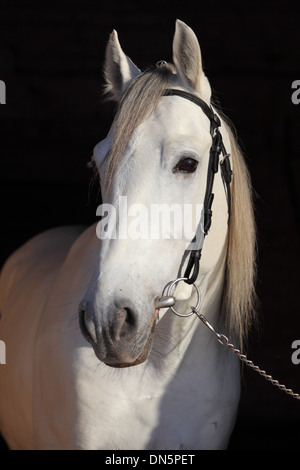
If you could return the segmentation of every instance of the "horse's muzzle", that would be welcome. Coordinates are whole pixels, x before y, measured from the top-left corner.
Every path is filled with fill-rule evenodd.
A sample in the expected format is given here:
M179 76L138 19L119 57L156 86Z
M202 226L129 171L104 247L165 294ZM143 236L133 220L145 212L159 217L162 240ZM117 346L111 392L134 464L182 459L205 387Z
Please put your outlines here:
M145 324L138 313L129 302L123 302L108 309L109 315L92 308L90 304L86 303L81 304L79 310L79 323L81 331L85 339L91 344L98 359L111 367L129 367L140 364L147 359L152 347L153 337L155 328L157 321L157 315L153 314L149 322Z

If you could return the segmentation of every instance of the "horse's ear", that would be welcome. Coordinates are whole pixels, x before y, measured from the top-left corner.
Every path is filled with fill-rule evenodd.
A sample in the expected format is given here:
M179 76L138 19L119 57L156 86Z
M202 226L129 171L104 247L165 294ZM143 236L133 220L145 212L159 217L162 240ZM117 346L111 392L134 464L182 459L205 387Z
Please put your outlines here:
M173 60L176 67L178 76L183 86L187 87L200 94L205 101L209 103L211 95L211 89L208 81L203 71L200 47L196 36L192 29L183 22L177 19L173 43Z
M107 45L104 72L106 83L106 91L110 94L112 99L118 101L126 88L130 80L140 74L141 72L125 54L122 49L119 42L117 33L114 29L111 34Z

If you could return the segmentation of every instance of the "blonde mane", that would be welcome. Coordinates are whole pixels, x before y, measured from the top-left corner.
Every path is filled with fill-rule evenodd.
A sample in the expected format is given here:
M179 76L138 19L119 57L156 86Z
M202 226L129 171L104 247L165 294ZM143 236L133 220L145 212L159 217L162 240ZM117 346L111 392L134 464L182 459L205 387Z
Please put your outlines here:
M237 338L242 348L245 343L249 329L255 322L256 296L255 291L256 269L256 230L253 206L253 202L252 187L250 177L244 158L230 127L225 122L225 126L230 138L231 146L231 156L233 171L233 176L231 186L231 213L228 231L228 241L226 267L225 281L223 293L223 311L229 334Z
M224 324L229 335L239 341L240 347L244 344L248 331L254 320L255 304L256 297L254 287L256 275L256 236L252 196L252 187L249 174L242 154L230 126L225 122L226 118L222 115L224 125L229 135L231 144L231 156L233 171L233 177L231 185L231 214L228 232L228 242L225 272L225 280L223 293L222 316L221 320ZM115 120L115 133L113 143L109 153L107 171L105 176L108 187L111 185L114 175L117 170L121 157L127 146L136 128L152 114L161 98L164 90L175 83L176 77L172 63L165 67L150 69L137 77L131 82L123 95L119 105Z

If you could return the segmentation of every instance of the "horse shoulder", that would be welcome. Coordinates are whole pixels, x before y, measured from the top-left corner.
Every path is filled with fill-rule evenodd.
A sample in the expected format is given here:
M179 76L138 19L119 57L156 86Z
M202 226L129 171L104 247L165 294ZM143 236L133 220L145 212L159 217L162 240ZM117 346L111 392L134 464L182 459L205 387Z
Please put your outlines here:
M1 366L0 373L0 400L1 430L11 448L30 448L32 444L32 400L36 335L41 313L52 284L58 273L72 245L82 231L84 227L61 227L44 232L31 239L12 254L8 259L2 269L0 280L0 338L4 341L6 348L6 365Z
M2 269L0 279L0 305L2 312L6 304L15 293L18 286L22 285L27 286L29 280L38 276L40 285L43 278L49 280L53 278L62 264L72 244L84 229L86 227L78 226L69 226L67 227L59 227L48 230L41 233L32 238L11 254L5 263Z

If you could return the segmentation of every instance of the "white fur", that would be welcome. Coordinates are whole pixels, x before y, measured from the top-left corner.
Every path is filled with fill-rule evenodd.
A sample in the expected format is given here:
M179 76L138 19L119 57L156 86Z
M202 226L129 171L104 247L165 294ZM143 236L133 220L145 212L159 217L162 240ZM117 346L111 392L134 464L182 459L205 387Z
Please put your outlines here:
M156 298L166 283L177 277L185 248L184 240L97 240L95 225L83 231L78 228L62 228L46 232L33 239L13 254L3 269L0 287L1 313L0 338L6 342L8 364L0 366L0 428L10 447L17 449L218 449L226 447L234 422L239 398L239 367L235 358L224 350L207 328L194 316L185 319L174 316L170 310L162 310L155 334L152 351L144 363L126 369L113 369L100 362L80 332L77 315L79 303L83 300L91 302L94 308L90 321L95 323L97 315L109 316L108 306L123 292L139 309L142 321L146 326L153 315ZM154 203L194 203L203 201L210 144L209 122L199 107L188 101L176 96L162 98L154 114L137 129L130 145L123 156L111 190L104 193L105 202L115 204L120 195L127 195L128 203L140 203L148 207ZM220 173L216 177L213 223L205 243L198 283L202 298L201 312L215 325L219 316L224 278L227 225L227 205ZM115 32L108 47L107 58L111 87L117 100L130 79L140 72L128 60L118 44ZM191 75L186 77L180 58L181 41L196 41L188 27L178 21L174 42L175 64L182 80L192 84ZM193 153L199 162L197 172L191 175L172 174L180 155L187 151ZM182 300L180 309L185 312L195 302L194 289L181 282L176 293ZM114 128L108 137L96 147L94 157L100 169L104 167ZM209 100L209 87L201 84L205 78L198 62L198 73L194 92L203 93ZM222 129L226 148L231 151L227 133Z

